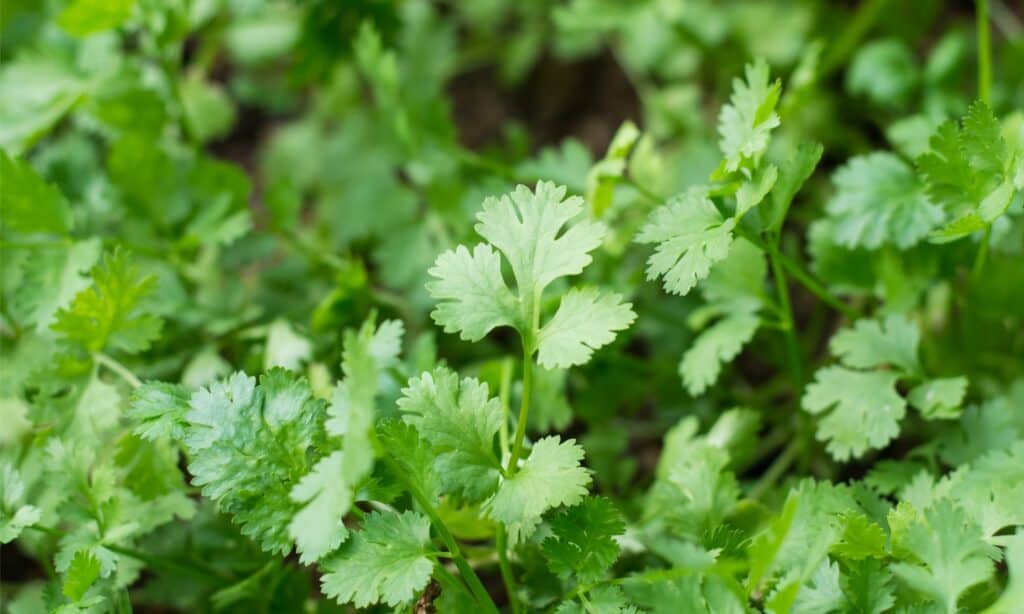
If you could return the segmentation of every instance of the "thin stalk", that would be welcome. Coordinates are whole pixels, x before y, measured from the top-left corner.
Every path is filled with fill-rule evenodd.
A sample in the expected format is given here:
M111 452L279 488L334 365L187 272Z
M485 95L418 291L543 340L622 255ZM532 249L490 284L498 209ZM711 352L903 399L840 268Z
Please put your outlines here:
M408 475L394 458L385 452L383 458L394 474L403 484L428 518L452 556L453 561L467 585L481 607L490 614L498 614L498 609L480 580L462 553L458 543L448 529L429 500L419 487Z
M790 300L787 279L779 257L779 251L775 242L769 240L768 245L769 249L768 253L776 290L777 297L782 313L782 330L784 337L788 363L790 367L795 396L798 400L804 384L804 370L798 342L795 331L795 321ZM799 424L799 439L802 451L801 456L801 464L805 469L809 466L811 448L810 425L809 416L798 408Z
M991 48L988 13L988 0L976 0L976 25L978 44L978 98L987 105L991 103ZM991 230L990 226L986 226L981 240L972 271L972 276L976 278L983 272L989 248Z
M500 571L507 595L508 601L513 613L518 613L520 610L516 594L516 588L515 581L509 561L508 556L507 531L503 523L498 523L496 537L496 546Z
M972 276L977 279L983 271L986 263L989 249L991 230L991 226L987 226L983 232L980 245L976 255L972 270Z
M804 447L800 440L793 440L773 462L758 481L749 491L747 497L750 499L758 499L766 493L769 488L771 488L786 471Z
M509 423L510 403L511 381L514 365L511 357L507 357L502 361L499 388L499 398L501 406L502 416L502 420L499 429L499 442L503 462L507 458L510 452L509 445Z
M475 596L471 593L463 582L462 582L442 564L439 561L435 568L435 573L442 585L447 584L456 588L472 600L475 601Z
M849 21L823 60L818 75L819 80L839 68L856 48L877 19L887 0L866 0L858 5L857 11Z
M126 367L122 363L103 353L97 353L93 355L96 363L106 368L116 374L133 388L138 388L142 386L141 380L136 376Z
M523 367L522 396L511 455L505 472L510 476L515 474L522 450L532 393L532 354L524 342L523 355Z
M976 0L976 27L978 43L978 96L981 101L990 104L991 100L991 46L988 13L988 0Z
M856 319L860 315L857 310L842 301L828 290L825 286L812 275L803 269L799 263L776 248L776 257L784 270L809 291L829 306L850 319ZM771 248L762 238L740 226L736 226L736 230L738 234L766 252L770 252Z

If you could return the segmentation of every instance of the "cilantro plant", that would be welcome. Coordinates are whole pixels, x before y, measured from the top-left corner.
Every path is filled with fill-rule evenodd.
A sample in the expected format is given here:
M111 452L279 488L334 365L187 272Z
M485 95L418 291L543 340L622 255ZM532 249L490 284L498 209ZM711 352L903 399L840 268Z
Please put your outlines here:
M189 612L784 613L1018 612L1024 593L1024 18L1010 2L717 2L310 2L17 0L5 4L0 26L0 606L2 612Z

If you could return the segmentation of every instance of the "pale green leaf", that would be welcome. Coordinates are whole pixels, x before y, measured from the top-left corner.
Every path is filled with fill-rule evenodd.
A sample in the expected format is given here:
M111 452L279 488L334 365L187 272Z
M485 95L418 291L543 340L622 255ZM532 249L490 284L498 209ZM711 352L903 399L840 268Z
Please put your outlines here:
M337 557L326 562L323 567L326 572L321 578L323 593L341 603L351 603L360 609L379 602L394 607L411 601L429 582L434 565L430 555L434 553L430 543L430 523L427 518L413 512L372 512Z
M628 328L636 317L629 303L623 303L620 296L614 293L601 295L595 288L580 289L574 288L563 296L555 314L542 328L538 336L538 363L547 368L563 368L587 363L593 352L614 340L616 332Z

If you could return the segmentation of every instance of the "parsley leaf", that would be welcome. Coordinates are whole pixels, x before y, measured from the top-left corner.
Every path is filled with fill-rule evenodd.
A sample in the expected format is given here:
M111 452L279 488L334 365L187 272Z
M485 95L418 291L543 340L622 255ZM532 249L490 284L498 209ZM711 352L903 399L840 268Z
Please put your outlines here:
M625 524L621 514L610 500L602 497L588 497L578 504L560 511L549 520L552 536L542 541L542 551L550 569L555 573L576 575L580 582L593 582L601 578L618 557L620 549L614 538L624 532Z

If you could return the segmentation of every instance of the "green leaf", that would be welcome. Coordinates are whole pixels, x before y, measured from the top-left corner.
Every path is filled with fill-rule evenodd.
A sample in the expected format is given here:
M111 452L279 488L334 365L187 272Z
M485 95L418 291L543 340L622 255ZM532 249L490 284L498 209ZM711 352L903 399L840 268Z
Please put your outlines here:
M679 366L679 372L687 389L691 395L698 396L717 380L722 366L731 362L753 337L760 325L760 317L738 310L736 314L725 317L700 334L694 343L684 354Z
M554 280L566 276L579 274L592 260L589 253L601 243L605 233L604 225L586 220L577 220L562 231L583 210L583 201L578 197L565 198L566 189L547 182L538 182L533 192L521 184L510 194L486 199L478 216L477 233L504 254L511 267L521 302L538 295Z
M656 244L654 254L648 259L647 278L653 280L662 277L665 290L670 293L685 295L700 281L708 277L714 264L726 258L733 240L734 218L724 219L710 199L701 190L692 190L671 200L667 204L655 210L637 237L639 243Z
M86 592L99 577L101 569L100 562L88 550L83 550L76 553L65 573L62 589L63 594L74 602L80 601Z
M323 565L326 572L321 578L323 593L341 603L350 602L360 609L382 601L393 608L410 601L425 587L430 579L434 565L430 557L434 552L430 542L430 522L426 517L409 511L400 513L390 512L374 512L367 516L360 529L338 555Z
M789 533L801 502L799 494L795 491L790 491L783 508L778 516L774 517L766 528L752 539L747 549L749 560L749 571L746 582L748 594L760 588L764 582L770 579L770 575L774 569L778 555Z
M965 376L928 380L911 389L907 398L910 404L920 411L923 417L930 420L943 419L953 419L959 417L962 410L961 406L969 382Z
M0 176L4 177L0 191L0 228L5 232L13 231L27 233L47 233L65 235L69 233L73 225L71 210L67 201L58 188L48 183L26 162L10 156L6 151L0 150Z
M778 178L770 194L768 213L765 217L767 230L777 232L781 229L789 209L796 195L810 176L812 175L820 160L823 152L822 144L811 142L802 142L788 159L781 164Z
M25 503L25 485L20 474L14 466L9 463L0 463L0 544L7 544L18 538L24 529L37 523L41 517L41 510L35 506Z
M130 17L135 4L135 0L73 0L61 13L57 18L57 22L60 26L73 35L81 37L119 27Z
M289 526L289 534L295 541L297 550L300 554L300 562L307 564L317 560L339 547L349 534L342 520L351 507L354 498L353 487L349 474L353 471L345 466L352 462L365 465L362 455L354 456L351 449L341 451L337 451L321 459L291 490L290 498L304 506L294 516Z
M743 165L751 161L756 164L767 149L771 131L781 123L775 110L781 91L781 81L777 79L769 84L769 68L767 62L760 58L745 67L746 82L737 78L733 80L733 89L729 104L723 106L717 127L721 138L719 144L724 157L723 166L726 172L735 172Z
M983 614L1012 614L1018 609L1024 597L1024 533L1019 533L1011 538L1006 548L1005 560L1009 571L1009 579L1005 588L999 599L985 610Z
M543 514L550 509L564 505L573 505L582 500L586 494L591 478L588 470L579 465L585 453L572 439L563 442L556 436L549 436L535 442L529 456L518 471L513 475L502 480L496 493L486 500L481 509L489 518L505 524L508 529L510 541L514 544L521 542L531 535L539 523Z
M8 58L0 74L0 147L12 155L20 155L25 152L56 125L78 102L86 91L86 83L67 65L52 58L28 56L12 61Z
M872 557L884 558L886 550L887 535L881 527L862 513L852 510L840 516L839 525L842 530L840 538L832 547L832 552L840 558L850 561L857 561Z
M602 497L588 497L578 504L560 511L549 520L552 534L542 542L542 551L550 569L557 574L575 574L580 582L587 583L600 580L618 557L620 549L614 538L625 531L624 519L619 511L610 500Z
M52 329L66 338L80 344L92 352L100 352L108 347L128 353L136 353L147 349L160 333L162 322L159 318L145 311L143 301L156 290L157 280L152 276L142 276L124 251L116 250L104 257L91 273L93 285L77 294L69 307L58 312Z
M801 585L789 612L793 614L819 614L825 612L833 612L839 610L845 601L840 588L840 573L838 565L826 559L817 568L808 581Z
M914 374L920 371L917 355L920 333L916 325L903 315L890 315L883 321L864 319L858 320L852 328L844 329L835 334L830 342L830 350L846 366L861 369L866 369L889 365L900 369L906 374Z
M459 332L462 339L469 341L478 341L494 328L502 326L520 327L518 300L506 286L501 274L501 264L499 256L488 244L478 244L471 252L461 245L440 255L428 273L437 280L426 283L427 289L438 304L431 314L434 321L448 333Z
M828 413L818 421L817 436L819 440L827 442L827 449L836 460L844 461L854 457L860 457L868 450L883 447L899 433L899 423L905 414L905 402L895 389L897 375L890 372L860 372L836 366L819 369L815 375L815 381L806 387L801 406L811 414Z
M197 73L192 73L182 79L179 88L186 121L190 132L198 141L203 143L224 136L231 130L236 118L236 114L233 102L223 88L216 84L206 81Z
M614 586L602 586L590 590L586 597L586 601L582 603L570 600L563 601L555 611L555 614L638 614L639 610L629 604L621 588Z
M145 440L153 441L163 438L169 438L180 442L184 437L187 426L185 416L189 410L190 393L184 386L159 382L147 382L133 392L132 398L126 413L136 424L133 431Z
M893 563L890 570L908 586L935 601L947 612L956 612L958 599L965 590L989 578L995 572L987 545L982 538L979 528L967 518L964 511L947 501L941 501L932 508L926 510L900 532L894 531L893 540L908 552L912 553L912 562Z
M188 468L196 485L241 527L242 533L254 539L264 550L284 554L291 549L292 541L288 527L300 506L289 495L301 477L317 462L315 444L322 441L322 426L326 413L324 401L313 398L308 382L283 369L274 369L263 375L258 386L253 378L239 373L194 393L191 398L184 441L190 457ZM316 479L312 478L301 492L308 493Z
M774 165L769 164L759 169L752 179L743 181L736 193L736 205L735 216L737 220L743 217L748 211L762 202L774 186L778 178L778 168Z
M630 303L623 303L620 295L614 293L601 295L596 289L590 288L581 289L573 288L563 296L555 314L541 329L538 336L538 362L546 368L564 368L588 362L594 351L612 342L616 333L629 327L636 318Z
M895 38L872 42L862 47L853 57L846 75L846 88L851 93L865 96L874 103L897 109L904 107L909 97L920 78L920 72L913 55L905 43Z
M863 614L881 614L890 610L895 603L895 592L893 584L893 577L887 563L874 559L866 559L856 563L850 564L845 568L846 573L840 579L841 586L848 605L844 612Z
M886 152L877 152L853 158L835 172L832 179L837 191L825 206L832 221L832 232L836 243L848 248L865 247L873 250L887 244L902 249L906 249L916 244L944 220L942 209L931 202L910 166L894 155Z
M415 426L422 437L429 441L436 454L435 467L445 489L472 502L477 502L491 495L497 488L501 465L494 448L494 439L502 420L500 401L488 397L487 385L471 378L465 378L460 383L458 374L444 367L439 367L410 380L397 404L405 414L404 420Z
M55 316L62 309L68 307L77 294L90 286L89 272L100 258L102 245L98 239L89 239L64 245L32 250L24 261L22 282L17 289L12 301L13 310L20 320L29 324L39 332L49 331Z

